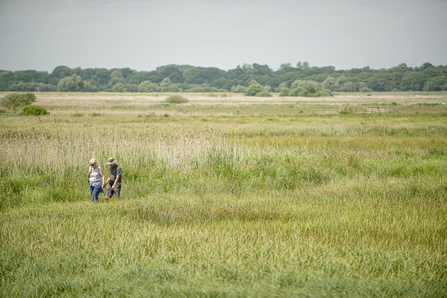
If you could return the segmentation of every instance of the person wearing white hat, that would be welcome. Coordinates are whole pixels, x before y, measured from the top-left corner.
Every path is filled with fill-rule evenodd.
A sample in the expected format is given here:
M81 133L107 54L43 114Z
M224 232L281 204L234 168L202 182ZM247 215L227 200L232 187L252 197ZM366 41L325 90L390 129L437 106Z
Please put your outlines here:
M104 183L104 176L103 172L101 168L97 163L96 159L92 158L91 160L90 158L90 166L88 172L89 183L89 187L91 195L91 199L93 203L99 201L98 197L99 195L102 191ZM102 179L102 184L101 182Z

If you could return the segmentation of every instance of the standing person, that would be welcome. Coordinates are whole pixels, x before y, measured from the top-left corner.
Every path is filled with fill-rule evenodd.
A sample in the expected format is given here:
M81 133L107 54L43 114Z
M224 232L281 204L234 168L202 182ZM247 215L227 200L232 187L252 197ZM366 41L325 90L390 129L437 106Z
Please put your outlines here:
M112 156L108 160L107 164L109 165L109 177L106 182L103 186L104 189L107 183L107 188L105 194L105 199L108 203L110 197L112 197L114 193L116 198L118 201L120 197L121 181L121 170L120 166L117 165L115 160Z
M91 195L91 199L93 203L99 201L98 196L102 191L102 190L104 183L104 175L102 170L100 166L97 165L97 162L95 158L90 159L90 166L88 172L89 183L89 187ZM101 180L102 178L102 182L101 184Z

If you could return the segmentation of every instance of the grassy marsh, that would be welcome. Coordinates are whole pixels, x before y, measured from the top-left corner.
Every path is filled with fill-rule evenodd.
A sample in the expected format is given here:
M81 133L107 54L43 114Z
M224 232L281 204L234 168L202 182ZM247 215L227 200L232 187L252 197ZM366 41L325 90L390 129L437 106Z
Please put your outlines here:
M184 105L163 104L164 95L48 93L38 96L37 104L49 109L51 115L43 117L0 116L0 296L33 296L250 297L292 296L305 297L445 297L447 285L447 154L447 93L343 94L330 99L273 98L260 100L234 95L224 98L195 94L184 94L191 102ZM115 156L123 170L123 201L91 205L86 180L87 162L94 155L105 169L107 157ZM366 114L365 107L386 109L382 114ZM338 113L351 106L352 113Z

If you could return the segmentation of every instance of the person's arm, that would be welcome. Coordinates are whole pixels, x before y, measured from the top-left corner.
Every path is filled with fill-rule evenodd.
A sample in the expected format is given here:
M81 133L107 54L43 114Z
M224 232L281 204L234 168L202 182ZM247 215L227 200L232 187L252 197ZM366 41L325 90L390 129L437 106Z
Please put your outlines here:
M119 166L117 169L116 175L116 179L115 177L114 183L112 187L113 191L114 190L117 182L118 182L121 175L121 169Z
M90 178L90 175L92 171L92 167L90 165L88 172L88 178Z
M116 178L112 187L112 190L115 189L116 183L117 183L120 176L120 174L119 176L117 173Z
M105 184L104 181L104 175L102 170L103 169L99 167L99 173L102 179L102 187L103 189Z

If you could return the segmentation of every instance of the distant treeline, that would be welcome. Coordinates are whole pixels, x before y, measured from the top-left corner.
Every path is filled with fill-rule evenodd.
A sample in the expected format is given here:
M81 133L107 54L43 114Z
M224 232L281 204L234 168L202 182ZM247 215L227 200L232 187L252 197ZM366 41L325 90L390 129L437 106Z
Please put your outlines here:
M393 68L376 70L366 67L347 70L336 70L333 66L321 67L310 67L308 62L299 62L294 66L285 62L276 72L266 65L254 64L246 64L227 71L212 67L196 67L188 65L172 65L162 66L153 71L138 71L127 68L115 69L93 68L81 69L80 67L72 69L65 66L58 66L51 73L33 70L17 71L6 71L0 70L0 91L26 91L97 92L101 91L120 92L201 92L244 92L245 88L256 83L262 85L265 90L279 92L286 88L291 89L312 84L315 88L346 92L399 91L438 91L447 90L447 66L435 66L427 62L419 67L409 67L403 63Z

